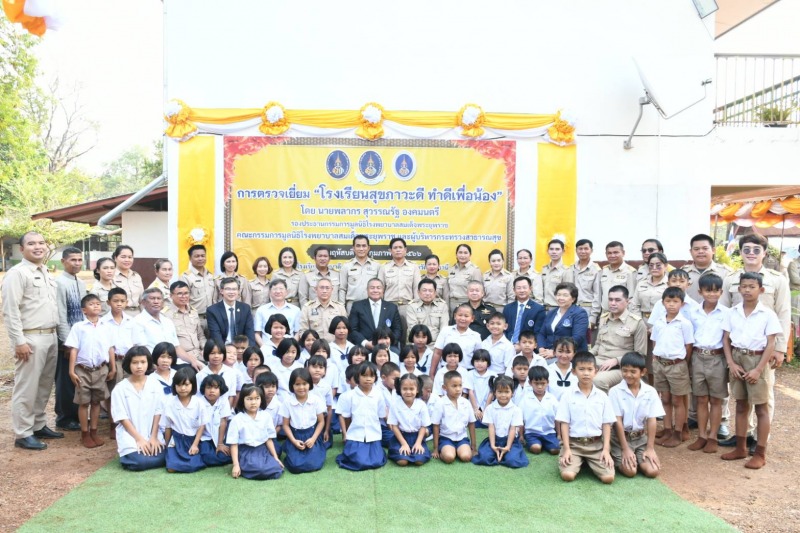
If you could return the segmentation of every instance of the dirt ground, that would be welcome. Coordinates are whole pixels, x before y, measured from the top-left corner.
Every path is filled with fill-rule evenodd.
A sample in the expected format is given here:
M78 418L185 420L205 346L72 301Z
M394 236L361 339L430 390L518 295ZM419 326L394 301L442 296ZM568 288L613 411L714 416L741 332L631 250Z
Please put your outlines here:
M663 481L679 495L718 516L742 531L751 532L781 532L798 531L800 522L800 509L796 505L798 494L797 473L800 469L800 456L794 449L795 439L800 437L800 421L796 415L800 406L800 367L784 367L778 371L776 391L776 408L771 438L767 452L767 466L759 471L746 470L742 461L726 462L719 459L719 455L688 451L685 444L675 449L657 448L663 467ZM48 449L40 453L15 449L13 443L14 437L10 427L10 398L13 381L13 361L8 339L0 317L0 517L0 531L13 531L35 514L51 505L115 456L116 447L113 441L99 448L89 450L80 446L78 432L67 433L65 439L48 441ZM52 400L47 410L50 415L49 427L55 427ZM108 423L102 422L101 434L108 435Z

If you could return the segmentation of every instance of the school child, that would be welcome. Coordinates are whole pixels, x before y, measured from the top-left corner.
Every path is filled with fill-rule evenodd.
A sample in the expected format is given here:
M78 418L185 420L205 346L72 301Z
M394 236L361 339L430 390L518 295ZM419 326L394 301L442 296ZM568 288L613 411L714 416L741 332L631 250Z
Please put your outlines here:
M664 409L655 389L643 381L646 370L646 358L637 352L629 352L621 358L620 365L624 380L610 389L609 396L616 418L615 428L611 436L611 454L618 469L627 477L634 477L639 470L648 478L654 478L659 475L660 463L654 448L657 422L657 418L664 415Z
M292 392L283 404L280 413L283 419L283 430L286 435L287 443L285 447L285 463L286 469L295 474L317 471L323 467L326 457L326 448L323 442L323 431L325 424L326 405L319 395L312 393L315 387L308 369L303 367L292 370L289 380L289 387ZM310 363L320 356L311 356Z
M254 384L250 383L244 385L237 401L236 414L232 419L229 426L226 442L230 447L233 466L232 471L232 477L237 478L241 476L250 479L277 479L283 474L283 465L276 452L273 440L276 435L272 418L266 410L266 399L262 389Z
M475 350L481 347L481 338L480 334L469 327L473 321L474 315L474 310L468 302L460 305L454 310L454 325L448 326L441 331L436 339L430 372L432 376L445 366L444 359L444 349L448 344L455 343L459 345L462 353L470 360L472 355ZM469 370L467 361L462 361L462 366Z
M273 420L273 425L275 426L277 435L274 444L278 457L282 454L283 447L285 443L286 436L283 430L283 418L280 413L283 402L278 396L278 379L276 375L270 371L260 374L257 378L255 384L263 390L266 401L266 405L265 409L270 415Z
M419 375L423 373L417 368L419 360L419 353L417 348L413 345L406 345L401 350L400 356L402 373L410 373L414 375Z
M174 344L167 342L162 342L154 345L152 357L155 363L155 371L148 375L147 379L156 383L167 397L172 396L172 381L176 371L173 366L177 360L177 355Z
M337 389L333 386L331 381L327 376L327 371L328 361L324 356L318 355L314 355L307 361L305 366L308 370L311 377L313 387L311 393L319 398L325 407L324 420L324 428L322 436L322 441L326 450L332 446L332 434L331 436L334 401L334 397Z
M442 372L437 372L435 377L433 390L435 395L441 397L446 396L446 389L444 381L444 373L447 371L456 371L462 376L462 392L468 399L470 391L473 389L470 372L466 367L461 365L464 356L461 346L456 343L448 343L442 350L445 365Z
M430 417L432 414L434 405L438 401L440 397L432 393L433 389L433 380L428 374L423 374L420 376L421 388L421 394L420 399L425 403ZM432 424L428 428L428 436L425 441L432 440Z
M185 367L178 370L173 378L172 389L172 396L164 401L163 414L165 431L164 438L167 446L166 457L166 467L168 472L177 472L188 473L195 472L205 467L200 453L200 442L210 416L201 399L197 397L197 389L196 374L192 368Z
M99 319L109 327L112 346L114 352L116 373L113 380L107 381L107 387L110 395L115 385L125 378L121 369L121 362L127 352L133 345L132 335L133 325L133 319L124 312L127 302L127 294L123 288L115 287L108 291L108 306L110 311ZM110 425L110 438L115 439L115 425L112 421ZM109 405L108 411L112 410Z
M691 373L692 391L696 401L696 413L698 428L698 439L686 448L693 451L701 450L706 453L715 453L719 450L717 436L721 428L723 402L728 398L728 370L723 348L723 324L729 308L719 303L722 292L723 279L712 272L700 277L698 281L699 292L703 300L701 307L690 315L690 319L694 327L694 338Z
M330 346L331 353L330 358L335 365L337 371L346 369L347 363L347 355L354 345L347 340L350 330L349 322L345 316L336 316L331 321L329 328L329 332L334 339Z
M230 369L235 370L237 382L236 388L237 394L241 389L247 376L246 367L238 362L236 346L231 343L225 345L225 356L224 365Z
M260 349L256 347L248 347L243 351L242 358L242 362L244 365L246 370L245 383L253 383L254 379L255 379L253 374L256 367L264 364L264 356Z
M217 374L209 374L203 378L199 387L201 395L207 403L206 408L209 416L200 443L200 456L204 464L210 467L231 464L230 449L225 443L225 436L232 411L229 403L225 397L228 393L228 389L223 377Z
M528 359L524 355L519 355L514 358L511 368L512 376L516 383L512 400L515 404L519 405L523 400L525 395L530 389L530 384L528 383L529 363Z
M461 374L455 370L441 371L447 396L442 398L435 404L431 418L433 426L433 457L441 459L444 463L449 464L458 459L463 462L469 462L476 451L475 422L475 415L468 400L463 397L462 380Z
M520 333L519 337L520 353L518 353L512 361L516 361L517 358L523 356L527 361L529 367L534 366L540 366L547 367L548 365L547 360L534 352L537 346L535 332L525 330ZM505 373L511 377L514 377L513 372L513 363L511 367L507 367Z
M266 365L262 364L257 366L253 369L253 373L252 382L255 383L259 376L266 373L273 373L270 367Z
M595 475L604 483L609 484L613 482L615 474L613 460L610 455L610 441L611 427L616 421L611 403L606 394L593 385L593 381L597 371L595 356L589 352L578 352L573 359L573 373L578 379L577 386L571 388L562 395L556 415L556 422L560 424L560 433L562 440L562 447L559 460L560 476L565 481L573 481L579 472L584 461L588 463Z
M117 423L116 434L117 447L121 465L125 470L140 471L165 466L165 453L163 444L158 440L158 431L162 410L163 391L155 382L147 380L146 373L153 366L150 352L144 346L135 346L128 350L122 362L122 369L128 377L117 385L112 393L111 417Z
M376 344L373 349L371 354L370 361L375 364L379 372L385 363L390 362L390 356L391 352L388 344Z
M667 281L668 287L675 287L680 289L686 293L690 284L689 274L685 271L681 269L674 269L667 273ZM655 303L650 316L647 320L649 328L652 328L656 321L666 316L666 310L662 300ZM680 309L680 314L686 318L690 318L701 306L692 298L685 298L683 304Z
M207 366L200 370L197 374L196 379L198 383L202 383L203 379L209 375L218 375L222 377L226 384L226 392L223 397L229 404L232 409L235 405L238 381L237 371L230 369L223 364L225 356L225 348L221 341L217 339L208 339L204 345L203 356ZM198 394L202 395L202 391L198 391Z
M431 421L427 407L421 399L422 391L422 380L416 375L412 373L406 373L402 377L398 377L395 383L395 390L400 392L394 396L390 406L387 422L393 434L388 447L388 457L399 466L406 466L410 464L420 466L430 460L431 455L425 441Z
M401 375L398 365L390 361L384 364L379 370L380 381L376 385L377 390L381 393L387 412L383 413L381 417L381 431L382 435L381 442L382 447L388 448L393 434L387 423L388 410L392 403L392 398L395 396L394 391L395 382Z
M759 296L764 292L763 277L760 273L745 272L740 275L739 292L743 300L731 309L723 324L723 345L730 375L731 396L736 400L736 449L721 456L723 460L745 459L748 455L746 436L750 405L754 405L757 422L757 445L753 456L744 466L751 469L761 469L766 463L766 447L771 426L767 403L770 389L774 386L774 372L769 365L774 351L776 335L781 333L782 329L776 313L759 302Z
M264 342L261 348L264 353L268 354L272 354L280 343L286 336L290 329L288 320L283 314L277 313L269 316L264 328L264 333L267 335L263 335Z
M522 409L511 401L515 384L513 378L503 375L490 378L490 385L495 399L487 408L484 414L484 422L488 427L488 437L481 442L476 455L472 459L472 463L477 465L492 466L501 465L511 468L519 468L528 466L529 462L527 457L518 437L523 427Z
M341 396L337 408L340 420L344 445L343 452L337 456L336 461L340 468L357 471L382 467L386 462L387 458L381 446L381 433L380 418L386 416L387 407L380 392L373 386L378 376L377 367L372 363L365 362L356 367L354 374L356 387Z
M392 330L384 326L376 328L373 332L372 339L373 346L383 344L389 347L389 353L390 361L399 365L400 361L399 356L399 349L396 344L397 341Z
M245 335L238 335L233 338L233 343L236 349L238 365L237 366L240 371L247 375L246 364L243 359L245 350L249 347L249 338ZM262 361L263 359L263 352L262 354Z
M345 392L352 389L346 376L347 369L354 365L358 365L369 360L372 352L363 346L353 346L350 350L347 357L347 365L342 367L338 382L339 386L337 389L337 398L339 397ZM333 417L338 420L338 416Z
M489 352L491 356L491 366L488 368L497 375L503 374L511 364L516 354L514 346L509 339L504 335L507 328L507 322L505 316L499 312L494 312L489 318L486 324L490 334L487 338L482 341L481 347Z
M472 390L469 398L475 412L476 420L476 427L482 428L486 427L482 421L483 415L487 406L492 403L490 379L498 375L495 371L491 370L492 362L492 358L488 350L482 348L476 350L473 354L471 362L473 369L469 371L470 379L472 386Z
M299 361L304 364L312 354L311 349L315 341L320 340L320 336L314 329L310 329L304 331L300 337L299 342L302 349Z
M292 338L285 338L279 344L274 353L273 363L270 367L272 371L278 378L279 383L278 394L282 401L286 400L290 393L289 386L289 379L292 371L303 367L299 361L300 353L300 347L298 342Z
M310 356L317 355L322 356L329 360L331 356L331 350L330 345L327 340L323 339L318 339L312 344L310 352Z
M556 456L561 448L557 434L556 421L556 415L559 403L555 395L548 391L549 377L548 369L540 366L534 366L529 369L528 376L528 381L530 388L524 395L519 405L522 411L524 427L524 444L532 454L539 454L542 450Z
M688 396L691 392L691 380L688 366L691 360L694 338L692 322L680 312L685 296L684 291L677 287L668 287L662 294L662 302L666 311L666 316L655 321L651 335L653 343L653 363L655 374L655 388L659 391L665 412L664 419L664 435L655 442L666 447L676 447L689 438L687 422L687 412Z
M410 329L408 337L408 342L412 344L416 348L419 358L417 365L417 369L423 374L430 374L430 365L433 354L433 350L429 346L433 341L432 335L430 329L425 324L416 324Z
M563 393L577 382L577 378L572 375L572 360L575 355L575 343L573 337L564 337L557 340L554 345L555 363L548 365L549 379L548 391L554 395L559 401Z

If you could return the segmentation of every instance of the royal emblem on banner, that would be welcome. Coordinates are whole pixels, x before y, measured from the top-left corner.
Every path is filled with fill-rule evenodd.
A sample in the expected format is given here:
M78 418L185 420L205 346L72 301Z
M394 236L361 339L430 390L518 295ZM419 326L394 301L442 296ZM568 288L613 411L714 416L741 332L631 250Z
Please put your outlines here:
M382 182L385 178L382 157L376 151L368 150L363 153L359 159L358 167L359 171L358 181L368 185L375 185Z
M328 156L326 160L326 168L329 175L334 179L344 179L349 174L350 168L350 162L349 158L345 152L341 150L333 150Z
M416 173L417 167L416 160L411 152L403 150L397 153L394 158L392 167L395 175L400 181L408 181L412 179Z

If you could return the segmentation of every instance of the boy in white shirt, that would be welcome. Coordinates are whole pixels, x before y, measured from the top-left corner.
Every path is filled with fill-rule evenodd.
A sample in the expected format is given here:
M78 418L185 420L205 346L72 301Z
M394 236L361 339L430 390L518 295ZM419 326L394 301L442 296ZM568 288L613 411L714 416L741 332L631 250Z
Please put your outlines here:
M654 448L658 416L664 416L664 410L656 390L642 380L646 372L646 359L638 352L630 352L621 357L620 366L624 380L609 390L609 396L616 418L615 430L611 436L611 454L618 469L627 477L634 477L639 470L648 478L654 478L659 475L660 463Z
M477 449L475 430L475 415L469 401L462 396L462 377L456 370L449 370L442 373L447 396L442 398L435 404L432 417L434 449L431 455L435 458L439 458L448 465L458 459L463 462L470 462Z
M64 344L69 349L69 376L75 386L74 403L79 405L78 413L81 430L81 442L87 449L104 445L104 440L98 436L97 429L100 416L100 403L110 397L106 381L113 381L116 373L116 361L108 324L100 320L102 305L98 296L91 294L82 297L81 307L86 319L73 325Z
M489 370L494 372L498 375L505 373L507 369L511 364L516 354L514 346L509 339L504 335L507 328L507 322L505 317L502 313L496 312L489 316L487 323L487 328L491 335L482 341L481 347L489 352L491 356L491 363Z
M776 336L783 331L776 313L759 302L759 297L764 291L762 274L746 271L740 276L739 291L742 301L731 309L724 324L723 346L730 373L731 394L736 401L736 449L720 457L724 460L745 459L748 455L746 440L749 406L754 404L757 421L757 445L752 458L745 464L745 468L760 469L766 464L765 452L771 425L767 404L770 390L774 385L774 371L769 365L775 346Z
M562 447L559 460L560 474L563 481L573 481L579 472L584 460L589 464L594 474L604 483L609 484L613 482L615 476L613 460L610 455L610 443L611 427L616 421L611 403L606 394L594 386L593 380L597 372L595 356L589 352L580 352L573 358L573 374L578 377L578 385L569 389L561 398L556 416L556 422L560 424Z
M524 395L520 405L523 413L524 429L524 444L532 454L539 454L543 449L552 455L557 455L561 447L556 433L556 413L559 405L558 400L552 393L548 392L549 374L547 367L535 366L530 368L528 375L530 388Z
M662 302L666 310L666 316L657 320L654 324L651 336L653 343L653 363L655 378L655 388L661 395L661 400L665 411L664 422L664 432L661 438L657 439L656 443L666 447L676 447L689 438L687 419L688 396L691 392L691 380L688 365L691 359L694 340L692 323L681 312L685 297L684 291L677 287L668 287L662 295Z

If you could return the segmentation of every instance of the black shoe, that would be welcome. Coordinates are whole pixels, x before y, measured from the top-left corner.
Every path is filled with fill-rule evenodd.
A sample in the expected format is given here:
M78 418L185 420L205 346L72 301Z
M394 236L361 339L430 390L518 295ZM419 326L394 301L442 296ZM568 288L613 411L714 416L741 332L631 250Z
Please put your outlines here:
M57 429L65 431L80 431L81 427L79 422L73 420L62 424L57 424L56 427Z
M28 437L17 439L15 441L15 447L21 448L29 450L43 450L47 448L47 445L34 436L28 436Z
M748 436L747 441L748 451L750 456L754 455L756 447L757 447L757 440L753 437L752 436Z
M64 434L60 432L55 431L51 429L44 425L41 429L33 432L33 436L38 438L47 439L57 439L64 438Z
M728 447L735 447L736 445L736 437L735 435L731 435L730 437L724 440L721 440L718 442L719 446Z
M691 418L688 418L687 420L688 428L691 430L696 429L698 428L698 424L696 420Z

